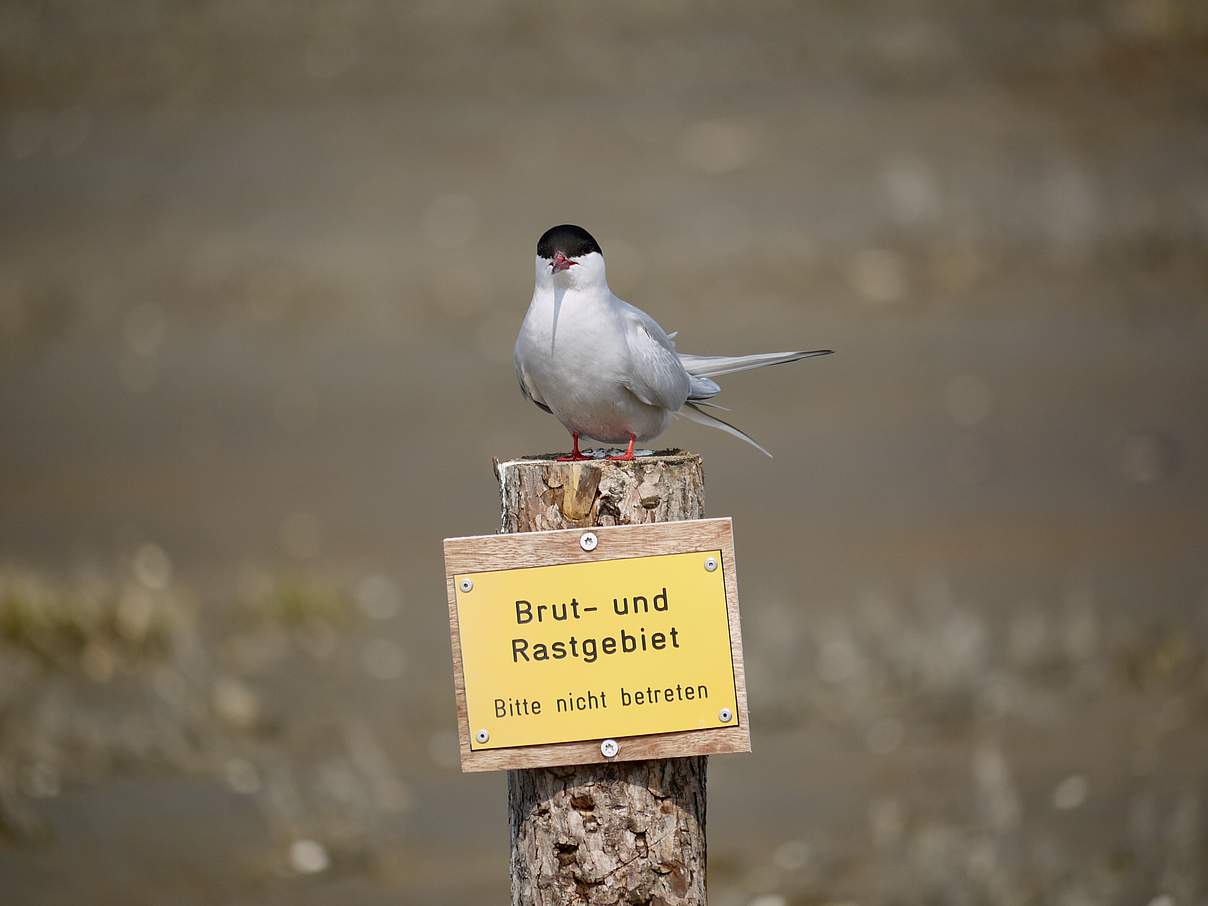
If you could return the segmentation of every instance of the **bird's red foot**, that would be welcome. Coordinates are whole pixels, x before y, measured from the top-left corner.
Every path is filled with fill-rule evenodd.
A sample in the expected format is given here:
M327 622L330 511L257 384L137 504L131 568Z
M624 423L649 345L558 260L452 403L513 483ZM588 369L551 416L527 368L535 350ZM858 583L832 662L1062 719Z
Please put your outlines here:
M635 435L631 433L629 436L629 441L625 453L619 456L611 456L607 458L612 461L633 461L635 457L634 453Z
M571 454L566 456L557 457L556 461L563 462L573 462L584 461L593 459L593 457L582 454L579 448L579 433L572 433L573 441L573 448Z

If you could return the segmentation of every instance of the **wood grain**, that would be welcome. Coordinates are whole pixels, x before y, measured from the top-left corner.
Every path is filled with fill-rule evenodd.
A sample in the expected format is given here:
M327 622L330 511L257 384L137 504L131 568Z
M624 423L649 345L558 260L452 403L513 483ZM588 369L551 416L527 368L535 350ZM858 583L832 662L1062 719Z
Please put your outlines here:
M726 572L741 719L740 727L620 739L621 750L611 763L581 763L603 760L596 741L514 749L514 756L536 763L552 758L571 766L526 768L507 771L512 906L616 906L623 903L668 906L703 906L706 901L706 756L662 757L678 751L714 752L748 748L746 698L737 621L737 588L728 523L687 527L690 548L722 549ZM699 456L671 453L627 463L593 462L569 464L551 462L548 457L510 462L497 466L501 487L501 532L523 532L599 526L600 547L591 556L604 557L627 551L644 553L639 545L667 538L663 535L614 534L606 527L697 520L704 515L704 478ZM571 532L554 544L560 553L582 560L582 551L566 550L566 536L577 547L579 532ZM500 551L488 548L488 556L497 557Z

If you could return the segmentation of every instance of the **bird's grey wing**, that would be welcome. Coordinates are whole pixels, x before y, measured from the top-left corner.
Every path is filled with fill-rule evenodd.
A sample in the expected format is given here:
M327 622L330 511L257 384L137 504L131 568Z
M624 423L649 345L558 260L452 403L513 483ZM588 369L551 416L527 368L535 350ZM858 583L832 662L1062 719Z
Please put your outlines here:
M674 412L680 409L689 394L691 379L681 363L672 340L656 321L639 309L618 300L621 307L625 338L629 354L629 369L624 381L625 387L647 405L654 405Z
M513 360L517 379L521 392L525 399L529 400L548 413L552 414L552 410L541 398L538 392L529 379L522 362L519 342L514 350Z

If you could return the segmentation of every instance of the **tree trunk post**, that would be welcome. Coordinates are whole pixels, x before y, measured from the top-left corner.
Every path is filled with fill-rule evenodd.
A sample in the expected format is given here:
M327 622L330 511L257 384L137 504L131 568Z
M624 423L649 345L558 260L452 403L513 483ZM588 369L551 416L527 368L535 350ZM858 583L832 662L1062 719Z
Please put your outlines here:
M645 904L652 906L703 906L706 902L706 757L695 757L508 771L508 788L512 906L565 906L569 904ZM703 471L700 456L675 451L624 463L598 460L569 463L536 457L496 464L501 491L501 529L503 533L662 522L703 518Z

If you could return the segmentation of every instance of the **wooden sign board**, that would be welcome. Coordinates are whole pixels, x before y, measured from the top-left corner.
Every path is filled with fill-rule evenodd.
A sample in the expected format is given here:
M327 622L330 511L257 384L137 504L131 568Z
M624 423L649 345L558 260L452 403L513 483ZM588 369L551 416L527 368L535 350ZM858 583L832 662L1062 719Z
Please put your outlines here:
M444 543L462 771L470 772L750 751L750 744L731 520L709 519L656 524L453 538Z

